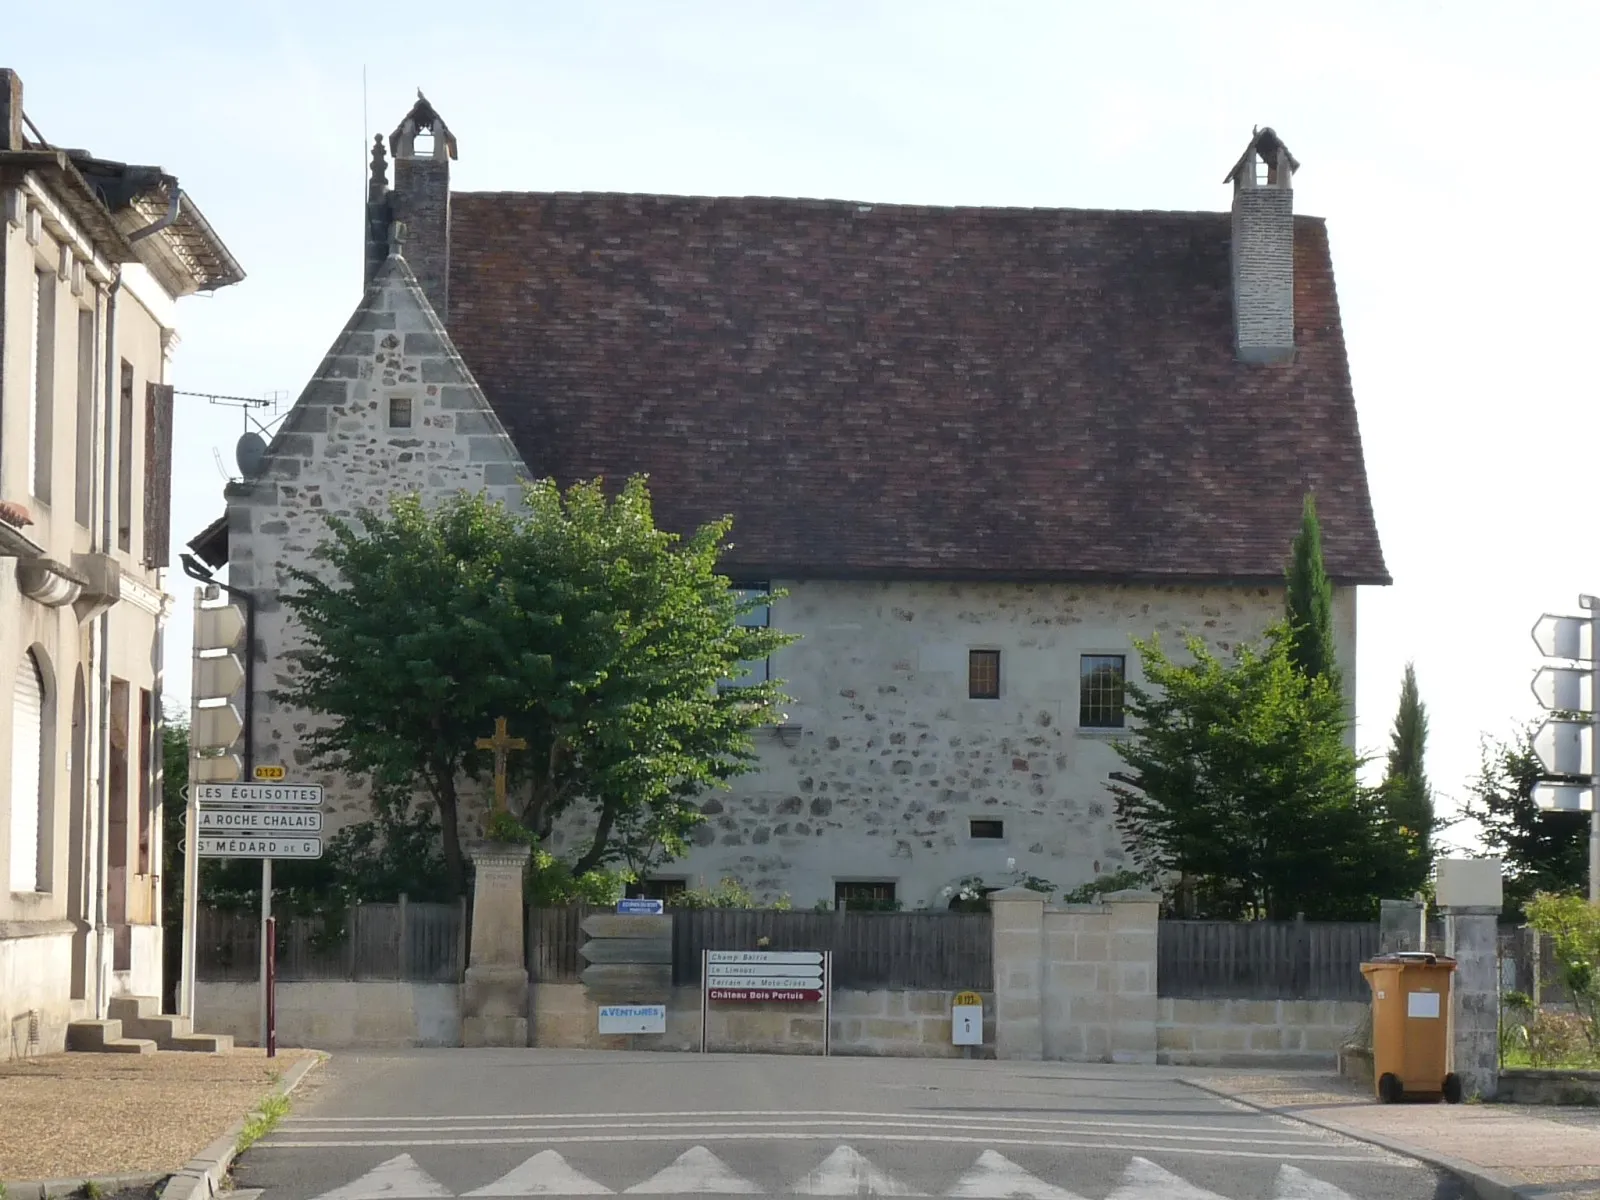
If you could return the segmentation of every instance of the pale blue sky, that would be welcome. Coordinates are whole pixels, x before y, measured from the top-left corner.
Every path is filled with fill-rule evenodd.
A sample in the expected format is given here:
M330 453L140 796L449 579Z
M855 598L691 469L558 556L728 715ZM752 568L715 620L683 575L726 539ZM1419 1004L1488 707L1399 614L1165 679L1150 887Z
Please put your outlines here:
M1600 591L1600 547L1591 533L1599 492L1600 424L1593 373L1600 252L1593 123L1600 110L1600 6L1593 3L946 3L409 3L171 3L150 11L97 0L74 5L74 34L64 37L48 5L16 6L6 17L8 63L24 76L27 110L50 140L175 172L250 274L241 286L181 305L177 387L234 393L297 392L359 297L362 188L371 133L388 133L422 87L458 136L457 189L607 190L824 196L883 202L1224 210L1223 178L1256 124L1273 124L1301 160L1295 208L1328 220L1374 501L1394 586L1361 595L1357 736L1365 749L1383 748L1404 662L1413 657L1432 718L1430 768L1440 792L1453 797L1476 767L1478 738L1532 715L1530 626L1541 610L1571 611L1580 590ZM222 511L214 446L230 466L240 415L190 400L179 405L174 532L182 541ZM179 578L168 675L173 692L187 690L188 582Z

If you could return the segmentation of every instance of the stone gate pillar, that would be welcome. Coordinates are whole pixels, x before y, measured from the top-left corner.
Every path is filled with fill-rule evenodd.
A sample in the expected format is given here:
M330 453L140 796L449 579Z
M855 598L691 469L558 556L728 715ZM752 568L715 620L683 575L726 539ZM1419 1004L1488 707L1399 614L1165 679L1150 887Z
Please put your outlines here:
M1039 1060L1043 1058L1044 919L1045 897L1038 892L1014 886L988 895L992 918L996 1059Z
M1500 977L1498 959L1498 919L1502 905L1501 862L1497 859L1449 859L1438 862L1436 886L1438 903L1446 919L1448 948L1458 964L1452 981L1451 1030L1453 1069L1461 1080L1463 1095L1493 1100L1498 1090Z
M484 841L468 848L475 870L468 967L461 993L462 1037L464 1046L529 1046L528 1015L529 979L525 962L523 877L531 852L528 846Z

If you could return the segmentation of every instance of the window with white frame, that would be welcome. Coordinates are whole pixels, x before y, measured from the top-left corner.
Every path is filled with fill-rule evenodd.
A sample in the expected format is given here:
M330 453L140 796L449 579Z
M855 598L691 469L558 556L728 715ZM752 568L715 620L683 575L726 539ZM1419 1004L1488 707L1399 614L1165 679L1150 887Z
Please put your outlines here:
M1125 725L1124 693L1126 660L1125 655L1087 654L1080 658L1080 706L1079 727L1089 729L1122 729Z
M41 888L40 866L43 795L44 720L46 699L43 675L33 652L25 651L18 666L12 697L12 750L10 768L10 823L9 890L15 893L35 892Z
M770 658L743 661L738 665L745 673L735 678L724 681L724 686L742 686L764 682L770 678ZM741 605L753 599L765 598L770 592L770 582L736 581L732 589ZM739 625L751 628L768 628L770 624L770 604L761 604L740 613L736 620Z

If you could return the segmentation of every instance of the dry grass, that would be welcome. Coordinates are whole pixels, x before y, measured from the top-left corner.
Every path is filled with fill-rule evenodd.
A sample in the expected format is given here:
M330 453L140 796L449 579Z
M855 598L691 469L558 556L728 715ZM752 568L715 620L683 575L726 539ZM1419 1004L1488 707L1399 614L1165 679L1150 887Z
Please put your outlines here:
M148 1055L60 1054L0 1063L0 1180L79 1179L89 1176L176 1170L249 1113L287 1069L312 1051L287 1050L269 1061L260 1049L244 1049L218 1056L171 1051Z

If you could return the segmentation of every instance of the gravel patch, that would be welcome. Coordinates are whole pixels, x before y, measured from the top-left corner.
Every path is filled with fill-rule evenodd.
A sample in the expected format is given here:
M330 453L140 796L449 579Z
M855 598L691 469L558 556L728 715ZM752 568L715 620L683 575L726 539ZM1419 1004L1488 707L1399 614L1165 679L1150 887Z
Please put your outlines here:
M242 1119L297 1060L315 1052L288 1049L269 1061L261 1049L241 1048L226 1056L167 1051L149 1055L59 1054L0 1063L0 1180L74 1179L145 1171L172 1172Z

